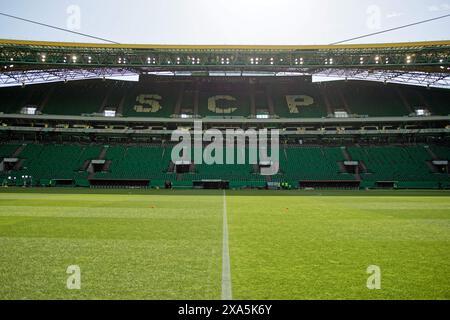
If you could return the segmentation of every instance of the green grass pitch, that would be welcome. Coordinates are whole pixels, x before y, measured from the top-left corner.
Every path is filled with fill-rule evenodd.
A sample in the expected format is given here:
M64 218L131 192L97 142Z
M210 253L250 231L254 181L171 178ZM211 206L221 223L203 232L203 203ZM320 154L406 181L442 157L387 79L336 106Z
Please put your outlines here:
M205 191L45 189L1 189L0 194L0 299L220 299L222 282L223 191ZM233 299L450 299L450 193L435 191L396 191L312 192L226 191L229 249ZM381 290L369 290L366 286L368 265L378 265L381 271ZM81 290L66 289L68 265L78 265L81 270Z

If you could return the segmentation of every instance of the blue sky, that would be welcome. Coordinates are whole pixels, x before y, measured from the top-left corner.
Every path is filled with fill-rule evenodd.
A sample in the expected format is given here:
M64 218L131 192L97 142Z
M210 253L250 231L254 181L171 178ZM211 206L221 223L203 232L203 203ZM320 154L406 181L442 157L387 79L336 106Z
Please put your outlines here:
M124 43L185 44L326 44L364 34L450 13L450 0L412 0L406 1L372 0L316 0L312 1L292 0L267 1L263 0L134 0L74 0L70 1L62 0L16 0L0 2L0 11L6 13L31 19ZM61 41L98 42L87 38L21 22L0 16L0 38ZM437 21L403 30L359 40L352 43L415 41L430 40L450 40L450 18Z

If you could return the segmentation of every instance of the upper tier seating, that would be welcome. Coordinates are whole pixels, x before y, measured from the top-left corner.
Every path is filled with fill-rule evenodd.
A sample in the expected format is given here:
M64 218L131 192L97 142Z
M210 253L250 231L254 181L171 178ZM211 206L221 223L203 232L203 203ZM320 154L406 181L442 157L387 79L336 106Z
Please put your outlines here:
M0 160L4 158L7 158L12 156L20 146L19 144L0 144Z
M39 112L46 114L61 115L76 115L100 113L107 108L112 108L125 117L169 117L184 114L197 114L204 117L245 117L261 112L291 118L319 118L326 117L336 111L347 111L349 115L371 116L408 116L418 108L426 108L436 115L450 115L450 90L415 87L357 81L340 81L323 83L289 82L277 82L251 87L246 80L228 83L217 81L196 84L193 80L187 80L181 83L168 80L160 81L129 82L106 80L86 80L61 83L33 85L23 87L0 88L0 112L9 113L19 113L23 107L30 105L37 106Z
M438 160L449 160L450 162L450 149L446 147L442 146L438 146L432 145L434 146L430 146L430 148L435 155L437 156Z

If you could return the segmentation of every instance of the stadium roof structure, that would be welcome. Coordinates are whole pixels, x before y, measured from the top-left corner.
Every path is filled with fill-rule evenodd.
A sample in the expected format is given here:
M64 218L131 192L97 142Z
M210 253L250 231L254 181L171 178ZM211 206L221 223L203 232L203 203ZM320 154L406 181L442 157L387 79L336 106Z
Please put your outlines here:
M0 85L20 85L36 83L147 74L194 76L214 75L219 76L264 76L309 75L333 78L376 81L437 87L450 88L450 41L373 44L288 46L253 45L159 45L74 43L10 40L0 40Z

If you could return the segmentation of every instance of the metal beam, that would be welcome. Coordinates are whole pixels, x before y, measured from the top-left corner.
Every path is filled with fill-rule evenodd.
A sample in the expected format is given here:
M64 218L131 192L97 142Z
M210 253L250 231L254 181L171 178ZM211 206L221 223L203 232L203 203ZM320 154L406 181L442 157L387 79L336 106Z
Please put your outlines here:
M362 68L379 70L404 68L411 71L438 72L450 72L450 41L390 44L323 46L174 46L152 45L121 45L31 42L0 40L0 65L4 71L45 69L50 68L70 69L75 68L93 68L104 67L113 68L130 67L153 71L178 71L183 70L192 71L221 69L222 70L269 70L275 72L289 71L296 68Z

